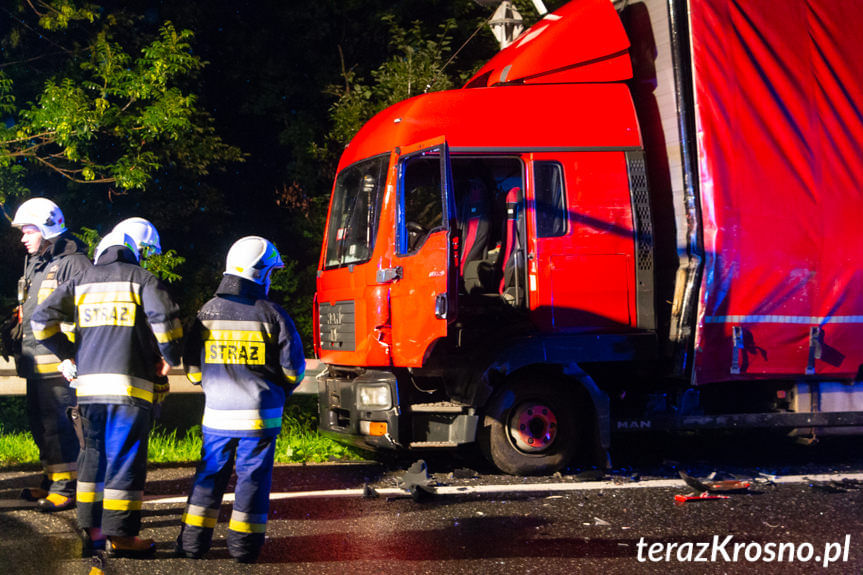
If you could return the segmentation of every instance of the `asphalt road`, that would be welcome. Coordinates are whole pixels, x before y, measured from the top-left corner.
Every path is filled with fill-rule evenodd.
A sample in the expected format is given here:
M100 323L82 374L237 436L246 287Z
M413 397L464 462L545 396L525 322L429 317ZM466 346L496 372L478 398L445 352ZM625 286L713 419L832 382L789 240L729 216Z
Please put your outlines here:
M827 440L814 447L801 447L781 438L747 435L670 437L629 437L615 455L617 466L608 473L571 469L551 478L521 478L498 475L473 460L431 455L426 457L433 493L419 502L399 486L410 460L384 465L375 463L278 466L275 471L267 541L258 565L233 564L223 543L231 501L224 502L214 547L206 559L195 561L171 556L193 468L188 466L151 469L147 488L143 535L158 541L157 555L150 560L107 559L107 574L351 573L355 574L454 573L862 573L863 569L863 461L858 438ZM33 472L0 472L0 573L87 574L91 563L77 557L80 551L73 510L45 516L17 498L18 490L36 480ZM713 470L721 477L751 481L750 488L722 499L677 504L673 496L692 492L677 473L680 468L703 479Z

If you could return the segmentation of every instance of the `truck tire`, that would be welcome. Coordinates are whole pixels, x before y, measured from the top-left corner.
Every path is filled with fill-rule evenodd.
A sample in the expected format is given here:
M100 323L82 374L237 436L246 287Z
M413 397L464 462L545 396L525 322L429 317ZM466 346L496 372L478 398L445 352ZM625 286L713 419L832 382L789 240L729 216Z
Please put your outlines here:
M502 472L513 475L544 475L553 473L564 467L570 460L576 451L579 439L579 423L573 397L561 386L524 382L519 385L509 383L500 388L490 400L485 413L485 423L478 432L479 445L486 457Z

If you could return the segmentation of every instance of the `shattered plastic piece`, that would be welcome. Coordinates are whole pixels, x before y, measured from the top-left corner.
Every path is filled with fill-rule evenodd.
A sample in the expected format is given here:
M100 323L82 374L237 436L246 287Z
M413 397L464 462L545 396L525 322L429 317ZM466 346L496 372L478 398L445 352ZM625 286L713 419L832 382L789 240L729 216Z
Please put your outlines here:
M675 502L683 503L697 501L715 500L724 499L728 499L731 497L724 495L711 495L706 491L699 494L682 495L678 494L674 496Z
M698 501L724 499L730 498L725 495L717 495L717 493L734 493L748 490L752 482L738 480L702 481L691 476L682 470L678 470L679 474L688 486L694 490L694 493L687 495L675 495L675 502L684 503L692 501ZM715 472L708 477L712 478L716 476Z
M476 478L480 475L475 471L471 469L467 468L458 468L453 471L450 475L454 478L459 479L463 479Z
M369 499L374 498L378 498L379 496L378 492L366 482L363 487L363 498Z
M753 480L758 484L768 486L775 486L778 475L763 472L759 472L757 477Z
M584 481L596 481L601 480L605 477L605 473L603 471L596 469L591 469L579 473L573 476L574 480L579 482Z
M598 526L608 526L612 524L598 517L594 517L595 522L594 524Z
M404 489L410 492L415 501L419 502L427 500L434 496L436 492L433 484L433 480L429 477L426 462L423 460L418 460L412 464L399 481L399 486Z
M702 481L691 476L682 470L679 470L679 474L686 484L698 493L709 492L713 493L736 492L748 490L751 485L749 481L738 480ZM715 477L715 473L708 477Z
M848 478L844 478L841 480L829 480L823 481L806 478L809 483L809 486L814 490L830 493L844 493L855 490L863 489L863 481Z

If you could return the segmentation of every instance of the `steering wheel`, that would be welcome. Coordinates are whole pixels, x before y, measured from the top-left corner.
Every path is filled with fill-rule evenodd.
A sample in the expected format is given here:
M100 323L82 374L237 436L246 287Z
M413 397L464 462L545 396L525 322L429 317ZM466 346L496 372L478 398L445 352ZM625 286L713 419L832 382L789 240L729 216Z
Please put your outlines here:
M420 224L414 221L408 221L406 224L406 228L408 232L412 235L421 236L425 234L427 230Z
M405 224L408 234L408 249L412 251L417 245L420 239L424 237L427 233L426 228L414 221L409 221Z

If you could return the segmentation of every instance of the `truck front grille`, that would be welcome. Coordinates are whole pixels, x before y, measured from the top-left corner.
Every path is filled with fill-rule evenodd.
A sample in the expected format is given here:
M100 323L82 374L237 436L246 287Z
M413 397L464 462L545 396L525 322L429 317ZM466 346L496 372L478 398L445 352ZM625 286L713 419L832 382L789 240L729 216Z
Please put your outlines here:
M353 300L335 302L334 304L324 303L319 303L319 319L321 348L325 350L346 351L354 351L356 347L355 328L355 304Z

